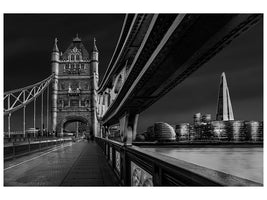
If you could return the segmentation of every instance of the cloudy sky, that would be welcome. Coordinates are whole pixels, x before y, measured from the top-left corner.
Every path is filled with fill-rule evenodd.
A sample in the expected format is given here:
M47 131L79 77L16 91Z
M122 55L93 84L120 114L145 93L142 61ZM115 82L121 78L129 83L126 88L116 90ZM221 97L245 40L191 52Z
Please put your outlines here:
M259 23L238 38L217 55L169 93L141 114L139 120L138 130L143 131L150 125L157 121L163 121L172 124L177 124L181 122L192 122L192 118L193 114L199 112L212 114L212 118L215 119L219 79L222 72L226 73L235 119L240 120L263 120L263 24L261 20ZM15 15L9 14L4 16L4 91L20 88L43 80L51 74L50 55L55 36L59 40L58 44L60 51L64 51L78 32L84 44L89 51L92 47L93 37L96 37L98 49L100 52L100 62L99 67L100 79L102 78L110 60L120 33L124 17L124 15L80 15L62 15ZM22 129L21 111L19 111L12 116L12 124L13 130ZM27 107L27 127L32 127L32 119L30 116L32 112L32 107Z

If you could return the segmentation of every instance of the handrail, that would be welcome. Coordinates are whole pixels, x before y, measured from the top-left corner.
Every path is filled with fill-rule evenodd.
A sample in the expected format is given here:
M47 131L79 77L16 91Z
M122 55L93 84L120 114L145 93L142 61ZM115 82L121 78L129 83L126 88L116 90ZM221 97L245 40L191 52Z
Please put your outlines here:
M184 186L261 186L263 184L253 181L215 170L177 159L141 148L133 145L132 146L128 146L122 143L103 138L96 137L96 142L102 149L105 154L108 161L121 183L123 185L130 186L133 174L131 169L134 165L139 168L139 171L144 169L144 173L147 173L146 177L151 176L151 181L154 186L173 186L177 185Z

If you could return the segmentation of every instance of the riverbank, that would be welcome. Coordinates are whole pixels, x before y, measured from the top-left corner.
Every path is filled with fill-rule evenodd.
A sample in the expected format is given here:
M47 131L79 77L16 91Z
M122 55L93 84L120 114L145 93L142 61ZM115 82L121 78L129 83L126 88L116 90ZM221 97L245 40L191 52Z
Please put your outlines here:
M151 147L156 148L154 147L167 148L254 148L256 147L263 148L263 142L261 141L262 142L256 141L258 142L246 141L242 141L244 142L239 141L239 142L230 141L224 142L226 141L189 141L191 142L185 141L182 141L178 142L133 142L133 145L148 148L146 147Z

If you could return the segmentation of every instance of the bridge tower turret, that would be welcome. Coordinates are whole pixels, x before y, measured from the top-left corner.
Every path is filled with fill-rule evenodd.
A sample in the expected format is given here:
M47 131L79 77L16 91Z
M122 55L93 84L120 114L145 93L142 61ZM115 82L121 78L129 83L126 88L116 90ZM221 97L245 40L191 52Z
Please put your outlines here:
M98 50L96 44L96 39L94 38L93 48L91 52L91 60L90 64L91 72L91 76L94 77L90 80L92 80L91 86L92 84L92 98L91 100L92 104L93 112L91 112L92 116L91 117L92 121L93 125L92 123L93 134L95 135L99 132L98 127L98 123L96 110L97 102L97 92L99 79L98 68L99 61L98 60Z
M52 85L52 130L54 134L56 130L57 120L57 100L58 94L57 96L58 90L58 82L59 64L60 59L59 50L57 44L58 41L56 37L55 39L54 46L52 52L51 58L51 62L52 74L53 72L55 76Z
M99 76L98 71L98 50L96 44L96 40L94 37L94 41L93 48L91 54L91 63L92 75L94 75L95 79L95 87L96 87L95 89L99 88L98 87Z

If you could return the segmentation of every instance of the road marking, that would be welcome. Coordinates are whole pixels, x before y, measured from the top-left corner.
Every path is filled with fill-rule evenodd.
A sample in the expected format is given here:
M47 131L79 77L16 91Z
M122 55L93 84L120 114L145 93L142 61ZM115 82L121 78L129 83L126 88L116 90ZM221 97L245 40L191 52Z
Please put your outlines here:
M48 154L52 152L60 149L63 148L70 146L72 146L72 144L68 145L62 147L56 148L50 151L35 157L28 160L26 160L22 162L11 166L4 169L4 171L20 165L33 160Z

